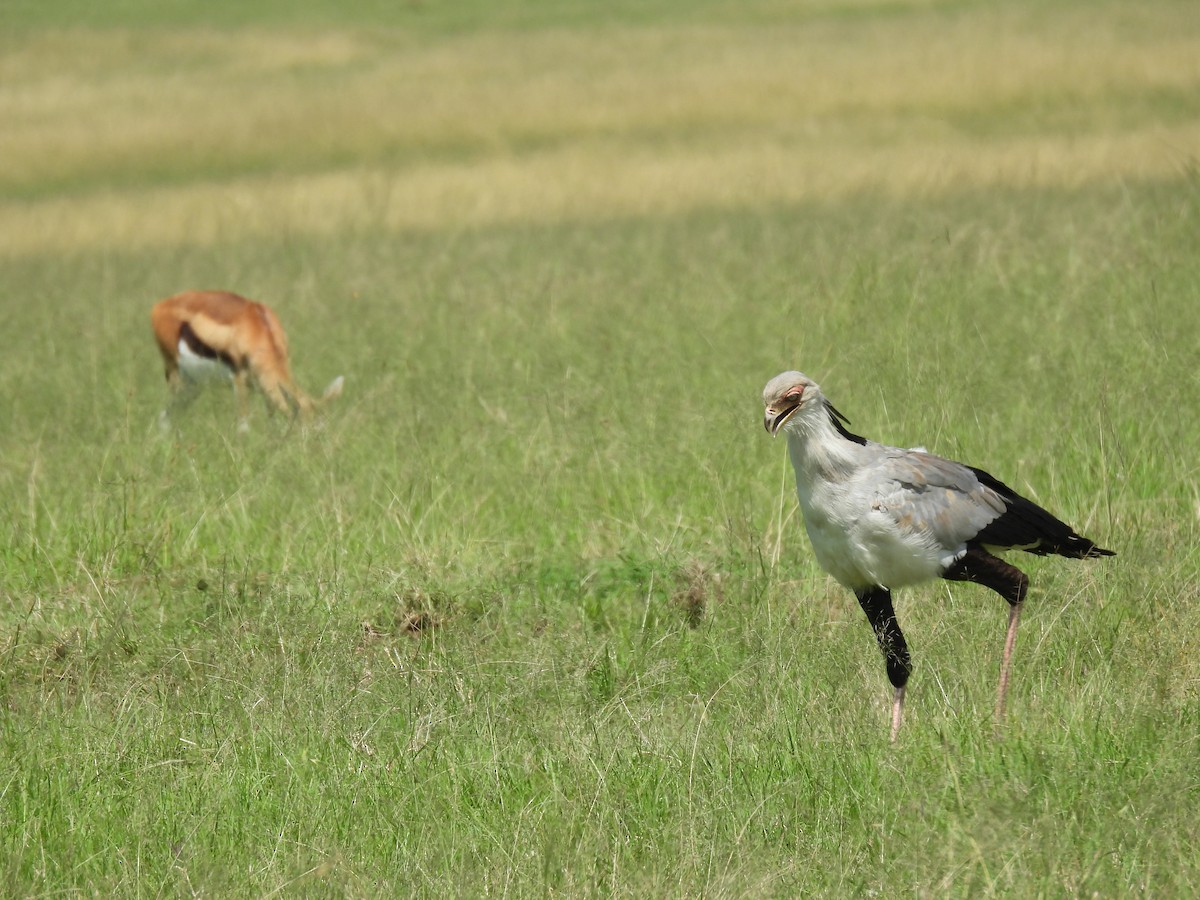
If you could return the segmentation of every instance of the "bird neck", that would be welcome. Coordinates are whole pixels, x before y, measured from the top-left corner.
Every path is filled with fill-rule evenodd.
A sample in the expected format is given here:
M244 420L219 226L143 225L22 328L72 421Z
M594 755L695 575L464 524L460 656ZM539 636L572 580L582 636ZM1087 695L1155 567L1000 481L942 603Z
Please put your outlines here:
M863 445L845 437L837 430L824 408L818 408L805 415L794 417L787 425L789 454L798 477L812 481L818 479L840 481L849 475L859 464Z

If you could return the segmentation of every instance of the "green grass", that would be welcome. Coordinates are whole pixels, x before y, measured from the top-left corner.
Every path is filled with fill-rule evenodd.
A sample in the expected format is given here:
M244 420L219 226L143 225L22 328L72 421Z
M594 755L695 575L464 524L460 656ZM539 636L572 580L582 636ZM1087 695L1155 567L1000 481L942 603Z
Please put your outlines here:
M567 1L474 10L413 3L347 23L334 7L216 6L206 29L187 5L116 4L103 20L91 5L67 29L41 5L6 8L23 38L2 43L0 185L0 515L10 529L0 548L0 891L9 895L423 896L1190 895L1200 892L1200 817L1191 798L1200 777L1200 474L1197 470L1200 190L1195 171L1197 25L1184 4L1011 5L1003 15L971 4L625 4L607 17ZM927 585L897 598L916 664L900 743L888 746L884 666L855 599L816 569L797 513L786 451L761 430L761 384L793 366L812 374L863 434L980 464L1119 554L1106 562L1022 559L1032 577L1003 740L992 740L991 705L1006 617L1002 600L974 586ZM291 428L256 406L251 435L236 435L231 397L211 391L169 440L154 425L167 393L147 322L152 301L188 287L228 287L272 304L288 328L298 380L313 389L344 372L348 389L317 428Z

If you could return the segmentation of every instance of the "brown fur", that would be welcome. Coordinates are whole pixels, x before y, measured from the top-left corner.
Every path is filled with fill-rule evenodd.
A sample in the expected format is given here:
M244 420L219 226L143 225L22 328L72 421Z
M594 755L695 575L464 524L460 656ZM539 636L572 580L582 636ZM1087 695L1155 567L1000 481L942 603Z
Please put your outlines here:
M187 291L160 301L151 309L151 321L156 341L164 361L166 377L176 399L172 407L186 405L192 393L179 369L179 345L185 324L210 353L218 358L230 369L238 399L240 422L244 429L247 419L249 386L255 384L272 406L290 415L309 415L317 403L295 383L289 364L287 338L279 319L268 306L229 292L205 291ZM321 400L330 399L340 393L341 381L337 378Z

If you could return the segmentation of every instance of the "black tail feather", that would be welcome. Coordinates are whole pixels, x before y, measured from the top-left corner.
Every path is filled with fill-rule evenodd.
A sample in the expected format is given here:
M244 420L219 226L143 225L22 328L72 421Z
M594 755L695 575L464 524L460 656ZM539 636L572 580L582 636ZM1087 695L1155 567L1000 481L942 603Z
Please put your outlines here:
M988 524L975 538L973 543L1001 548L1020 549L1035 555L1048 555L1052 554L1081 559L1114 556L1114 552L1097 546L1093 541L1076 533L1074 529L1031 501L1023 497L985 471L969 466L981 483L990 488L1003 498L1007 506L1006 512Z

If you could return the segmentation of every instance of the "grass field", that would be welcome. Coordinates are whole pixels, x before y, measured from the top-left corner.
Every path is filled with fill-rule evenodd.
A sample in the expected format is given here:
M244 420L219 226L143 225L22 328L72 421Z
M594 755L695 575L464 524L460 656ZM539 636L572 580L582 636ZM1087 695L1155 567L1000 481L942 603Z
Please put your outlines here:
M379 4L352 17L341 3L62 3L0 7L0 513L9 530L0 547L0 893L11 896L412 896L1195 895L1200 893L1200 468L1200 176L1200 23L1190 2L823 2L796 0ZM1020 559L1032 578L1003 739L992 740L991 705L1007 613L1001 599L975 586L928 585L897 597L916 663L901 740L887 744L885 670L857 601L816 568L798 515L786 450L761 429L761 385L789 367L809 372L864 435L980 464L1119 554L1106 562ZM167 394L146 315L153 300L186 288L229 288L272 304L288 327L298 379L313 390L344 372L347 392L315 428L291 428L256 405L250 435L236 435L231 397L211 391L170 439L154 427Z

